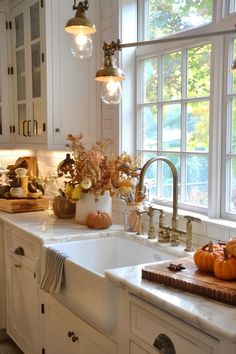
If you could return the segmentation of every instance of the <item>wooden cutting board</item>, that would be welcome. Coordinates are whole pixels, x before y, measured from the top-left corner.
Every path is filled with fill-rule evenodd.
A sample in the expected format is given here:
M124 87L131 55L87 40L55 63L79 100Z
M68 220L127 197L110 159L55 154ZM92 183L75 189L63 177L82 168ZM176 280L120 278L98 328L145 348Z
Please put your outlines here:
M212 275L199 271L194 263L193 258L188 257L171 261L172 265L173 264L181 264L185 269L178 272L175 272L168 269L170 261L166 262L152 264L145 266L142 270L142 278L176 288L185 291L223 302L236 306L236 281L227 281L219 280Z
M0 210L12 213L18 213L34 211L38 211L47 209L49 204L49 200L46 198L41 198L33 199L26 198L24 199L0 199Z

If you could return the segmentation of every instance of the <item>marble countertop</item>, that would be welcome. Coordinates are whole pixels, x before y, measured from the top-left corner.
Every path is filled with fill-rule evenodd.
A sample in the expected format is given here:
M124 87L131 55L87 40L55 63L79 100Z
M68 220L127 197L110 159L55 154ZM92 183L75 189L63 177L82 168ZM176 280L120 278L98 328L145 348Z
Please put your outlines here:
M209 333L214 336L218 336L226 338L236 343L236 307L211 300L162 285L142 279L141 272L143 265L138 265L110 270L105 272L106 277L120 287L125 288L132 293L167 312L189 323L203 331ZM31 236L42 243L59 242L70 241L74 239L102 237L112 235L123 230L122 225L113 225L107 230L98 231L90 230L85 226L76 224L72 219L57 219L51 211L33 212L17 214L12 214L0 211L0 219L27 232ZM158 249L163 247L174 255L182 257L187 255L180 246L174 248L170 246L158 245ZM138 242L149 242L139 237ZM131 236L124 233L125 238Z

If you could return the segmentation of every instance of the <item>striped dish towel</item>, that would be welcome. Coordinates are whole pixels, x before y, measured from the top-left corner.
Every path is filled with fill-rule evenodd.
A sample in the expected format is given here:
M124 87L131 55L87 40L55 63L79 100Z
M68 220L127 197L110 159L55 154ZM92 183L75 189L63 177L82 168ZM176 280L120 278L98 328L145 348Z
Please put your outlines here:
M67 255L49 247L46 249L45 270L40 284L40 288L45 291L51 293L56 294L59 292L61 285L63 281L63 272L64 260L69 257Z

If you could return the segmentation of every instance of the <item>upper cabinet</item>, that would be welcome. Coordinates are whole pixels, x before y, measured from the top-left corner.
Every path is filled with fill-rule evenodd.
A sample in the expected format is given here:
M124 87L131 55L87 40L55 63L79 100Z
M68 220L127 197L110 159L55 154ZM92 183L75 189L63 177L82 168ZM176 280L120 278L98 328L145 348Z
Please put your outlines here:
M12 10L11 16L12 18L12 38L14 77L14 91L13 102L15 122L15 143L20 143L37 144L43 142L42 138L44 130L46 130L45 117L43 113L42 84L42 66L43 62L42 41L41 31L42 27L42 17L40 14L40 5L38 1L34 0L28 0L23 2Z
M0 3L0 142L1 146L10 147L10 136L11 118L11 114L10 110L11 108L10 104L9 87L11 80L9 79L10 69L9 65L8 44L9 43L8 38L8 30L7 13L5 8Z
M96 93L96 84L95 77L97 68L101 64L97 57L97 51L100 56L99 35L99 31L92 36L94 48L93 53L91 57L83 60L73 57L71 53L72 35L65 32L64 28L66 23L69 18L74 17L75 13L72 9L73 1L69 0L52 0L45 2L46 10L46 31L47 93L47 116L52 126L48 128L49 136L49 140L52 144L54 148L65 145L65 139L68 133L74 133L83 132L85 138L89 143L94 142L99 137L100 117L99 104ZM98 26L99 20L96 16L99 12L99 1L94 0L90 0L89 3L88 17Z
M11 76L13 83L13 90L9 100L13 109L13 126L8 117L6 125L7 129L12 131L13 142L12 147L19 148L36 148L65 149L66 137L69 133L77 133L82 132L87 143L95 142L100 136L100 103L97 97L95 75L100 62L97 58L97 53L99 46L99 33L93 34L93 41L94 49L92 57L83 60L73 57L71 50L72 35L65 32L64 27L69 18L74 17L75 13L72 8L74 2L70 0L15 0L10 2L11 26L11 59L12 63ZM95 0L89 0L88 16L97 24L99 20L99 2ZM0 135L4 126L1 112L0 119ZM0 147L3 147L4 140L0 139ZM0 109L2 103L0 95Z

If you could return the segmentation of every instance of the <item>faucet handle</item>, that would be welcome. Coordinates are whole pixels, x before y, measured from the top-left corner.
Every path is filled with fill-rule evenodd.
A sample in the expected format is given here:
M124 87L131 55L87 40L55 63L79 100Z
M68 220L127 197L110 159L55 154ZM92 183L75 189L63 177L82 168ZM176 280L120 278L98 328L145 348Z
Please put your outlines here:
M192 221L200 223L202 221L200 220L202 219L198 218L188 215L186 215L183 217L189 221Z
M193 251L192 244L192 221L201 223L201 219L187 215L183 217L186 219L187 219L186 230L186 246L184 250L187 252L189 252Z

